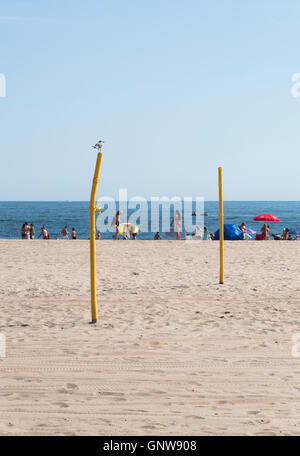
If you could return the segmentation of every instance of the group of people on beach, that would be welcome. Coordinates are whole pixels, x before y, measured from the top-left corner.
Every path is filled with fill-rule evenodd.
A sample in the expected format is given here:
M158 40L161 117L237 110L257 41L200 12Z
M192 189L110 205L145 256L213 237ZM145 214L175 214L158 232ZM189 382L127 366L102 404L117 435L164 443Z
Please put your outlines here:
M128 233L120 233L119 227L121 222L120 218L122 211L118 210L113 218L111 225L113 232L113 239L118 241L120 234L123 239L136 239L137 233L135 225L127 222ZM270 227L265 222L260 230L261 236L263 240L270 240L272 236L276 240L299 240L299 236L297 235L293 238L288 228L284 228L282 234L271 234ZM181 240L182 222L180 211L176 210L173 218L170 224L170 228L174 227L174 235L177 240ZM35 237L35 229L34 224L25 222L21 228L21 239L29 239L33 240ZM214 240L214 234L208 231L206 225L202 231L198 226L198 233L197 230L192 234L192 237L199 237L203 240ZM45 225L43 225L40 232L38 239L42 238L45 240L50 239L50 235ZM61 232L62 238L66 240L69 239L68 225L65 225ZM244 239L246 236L247 230L246 223L242 222L239 226L239 228L243 234ZM77 232L73 226L70 237L73 241L77 239ZM154 234L154 240L161 240L162 238L159 231ZM101 232L98 230L95 237L97 241L101 239Z
M61 232L62 238L66 240L69 239L69 234L67 225L65 225ZM73 226L71 233L71 238L72 240L76 240L77 238L77 234L75 229Z
M26 221L22 226L20 231L21 237L21 239L25 239L32 240L35 238L35 229L34 224L28 224ZM75 240L77 239L77 233L74 227L72 229L69 237L68 225L65 225L61 231L61 233L62 239L66 240L70 239ZM43 238L41 239L48 240L50 239L50 234L48 230L44 224L41 228L40 235L39 233L38 239ZM98 230L95 238L98 240L102 239L101 238L101 234Z
M271 234L270 229L270 225L264 223L261 229L260 230L261 235L263 240L270 240L272 236L274 240L299 240L299 235L295 235L294 239L288 229L289 228L284 228L282 234ZM247 231L246 225L245 221L241 223L243 224L239 225L239 229L242 231L243 235L245 235Z
M35 238L35 228L33 224L29 224L26 222L22 225L21 230L21 239L25 239L32 240ZM46 240L50 239L50 235L48 230L44 224L41 228L40 235L39 233L38 239L42 238L42 239ZM66 224L62 230L61 229L61 234L63 239L69 239L69 234L67 225ZM75 240L76 238L77 240L77 234L74 227L73 229L72 227L71 235L71 239Z
M299 240L299 235L295 235L295 237L293 238L291 233L290 233L288 228L284 228L282 234L283 235L277 234L271 234L271 235L274 239L275 240ZM270 239L270 229L268 225L267 228L267 238L264 239ZM265 229L263 226L262 230L264 231ZM262 234L264 235L263 231Z
M111 225L112 231L114 232L113 237L114 240L118 240L120 235L123 240L129 239L136 240L137 236L138 229L134 224L130 223L125 223L123 222L124 227L124 231L120 232L120 228L121 222L120 216L122 215L122 210L118 210L112 220Z
M35 233L35 229L33 224L30 224L30 225L26 222L22 224L21 231L21 239L34 239Z
M120 233L119 228L121 221L120 217L123 211L118 210L112 220L111 227L114 232L113 239L118 241ZM181 226L181 216L180 211L176 210L173 219L170 224L170 229L174 224L174 231L177 240L180 240ZM130 223L126 223L127 228L125 236L123 232L121 234L122 239L126 239L131 238L136 241L137 233L135 225ZM160 240L162 239L159 231L157 231L154 236L154 240Z

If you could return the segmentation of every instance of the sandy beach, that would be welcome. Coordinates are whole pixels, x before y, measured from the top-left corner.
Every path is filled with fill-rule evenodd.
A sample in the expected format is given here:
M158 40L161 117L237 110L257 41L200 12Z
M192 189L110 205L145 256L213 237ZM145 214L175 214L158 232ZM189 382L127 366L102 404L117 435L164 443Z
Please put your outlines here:
M300 359L292 356L292 336L300 331L300 242L225 242L225 285L218 285L218 242L135 241L97 241L97 278L99 317L98 325L90 325L89 270L89 241L33 241L1 240L0 293L0 332L6 336L6 358L0 358L0 435L7 435L241 435L283 435L300 434Z

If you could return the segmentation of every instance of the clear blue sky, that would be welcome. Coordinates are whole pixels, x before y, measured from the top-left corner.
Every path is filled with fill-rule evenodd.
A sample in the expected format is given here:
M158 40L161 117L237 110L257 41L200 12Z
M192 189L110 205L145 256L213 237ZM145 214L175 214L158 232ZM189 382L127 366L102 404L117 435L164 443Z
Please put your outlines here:
M6 76L7 98L0 98L0 200L88 200L96 154L90 147L101 137L105 142L100 195L116 195L119 188L128 188L130 196L203 196L208 200L217 200L217 166L224 166L224 198L228 200L300 200L299 180L300 158L300 98L291 97L291 75L300 71L300 1L228 0L211 1L193 0L53 0L49 1L23 0L0 0L0 72Z

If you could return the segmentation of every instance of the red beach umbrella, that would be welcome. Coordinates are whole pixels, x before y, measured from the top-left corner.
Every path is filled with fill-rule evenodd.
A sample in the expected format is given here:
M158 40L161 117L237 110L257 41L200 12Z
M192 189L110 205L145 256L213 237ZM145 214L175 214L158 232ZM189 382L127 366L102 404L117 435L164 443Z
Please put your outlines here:
M280 219L271 214L262 214L253 218L253 220L258 221L268 221L272 222L276 221L280 221Z

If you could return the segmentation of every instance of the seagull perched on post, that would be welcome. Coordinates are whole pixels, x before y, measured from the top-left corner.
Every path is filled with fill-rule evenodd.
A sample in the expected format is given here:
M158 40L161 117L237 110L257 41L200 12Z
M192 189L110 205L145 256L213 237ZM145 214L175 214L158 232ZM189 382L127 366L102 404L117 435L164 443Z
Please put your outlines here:
M104 141L100 140L93 146L94 149L101 150L103 145Z

